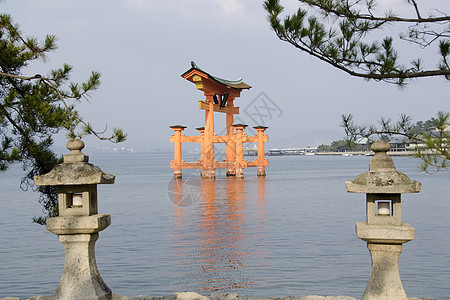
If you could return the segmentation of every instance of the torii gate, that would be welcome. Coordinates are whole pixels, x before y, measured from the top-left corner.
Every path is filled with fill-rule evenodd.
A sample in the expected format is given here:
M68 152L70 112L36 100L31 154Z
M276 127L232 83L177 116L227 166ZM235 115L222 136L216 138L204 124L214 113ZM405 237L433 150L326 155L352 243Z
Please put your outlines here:
M220 168L227 169L226 176L235 176L242 179L244 175L243 170L248 167L257 167L257 176L266 176L265 169L268 165L268 160L264 158L264 143L268 141L268 136L263 132L268 128L264 126L257 126L253 127L257 130L257 135L253 137L249 137L242 131L249 125L241 124L234 124L234 115L239 113L239 107L234 107L234 101L240 94L243 89L249 89L252 87L245 83L241 79L234 81L226 80L215 77L202 70L193 62L191 62L191 68L180 76L188 80L196 85L197 89L203 91L206 97L205 101L199 100L199 108L205 110L205 126L196 129L200 132L200 136L183 136L182 131L187 127L179 125L169 126L175 131L170 140L174 145L174 159L171 163L171 166L174 170L174 178L182 178L182 169L200 169L202 178L215 178L215 169ZM181 159L181 143L200 143L201 147L201 158L195 162L186 162ZM226 113L226 135L220 136L214 133L214 112ZM258 143L258 157L254 161L248 162L243 158L243 143ZM226 158L223 162L215 160L214 143L226 143Z

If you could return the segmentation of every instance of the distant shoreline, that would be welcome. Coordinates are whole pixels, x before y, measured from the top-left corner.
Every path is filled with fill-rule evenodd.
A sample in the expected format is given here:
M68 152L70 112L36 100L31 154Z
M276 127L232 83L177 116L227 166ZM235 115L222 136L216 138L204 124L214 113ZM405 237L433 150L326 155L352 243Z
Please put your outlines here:
M324 156L373 156L375 152L371 151L348 151L344 152L319 152L297 153L292 153L274 154L266 153L267 156L294 156L292 155L299 156L313 156L317 155ZM416 152L412 151L390 151L386 153L391 156L414 156Z
M371 151L349 151L345 152L316 152L315 155L339 155L346 156L350 155L359 156L373 156L375 152ZM386 153L391 156L414 156L416 152L412 151L390 151Z

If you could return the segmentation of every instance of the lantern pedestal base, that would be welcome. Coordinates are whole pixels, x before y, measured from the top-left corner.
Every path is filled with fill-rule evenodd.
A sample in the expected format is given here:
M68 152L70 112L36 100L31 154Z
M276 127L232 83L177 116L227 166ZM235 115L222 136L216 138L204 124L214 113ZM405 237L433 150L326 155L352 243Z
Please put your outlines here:
M399 273L398 262L402 249L402 245L375 244L369 243L367 245L372 257L372 268L369 281L361 300L406 300L408 299L402 285Z
M369 281L361 300L408 300L402 285L399 272L399 257L402 251L402 244L414 239L414 228L405 222L400 225L373 225L366 222L357 222L356 227L357 237L367 242L367 246L370 252L372 260L372 267Z
M112 299L112 292L104 282L101 277L97 268L95 258L95 243L98 238L98 233L92 234L60 235L59 238L65 249L65 261L63 273L59 284L55 292L52 296L52 299L77 300L108 300Z
M108 227L111 223L110 215L106 214L97 214L89 216L61 216L47 219L47 230L59 235L59 239L65 249L65 261L63 273L59 284L51 299L56 300L109 300L113 297L111 291L102 279L96 266L95 253L95 243L99 236L98 232Z

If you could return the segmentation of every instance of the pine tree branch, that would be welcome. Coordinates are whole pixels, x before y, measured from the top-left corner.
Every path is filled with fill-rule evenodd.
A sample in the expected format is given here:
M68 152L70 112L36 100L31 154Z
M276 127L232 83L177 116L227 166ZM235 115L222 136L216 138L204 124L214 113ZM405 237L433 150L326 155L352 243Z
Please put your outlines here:
M108 138L101 135L105 132L98 132L93 130L90 125L77 115L73 111L69 106L58 88L51 79L44 77L39 74L32 76L26 76L11 74L3 72L0 72L0 76L19 79L28 81L37 79L42 81L45 84L54 90L57 95L59 99L63 104L66 109L69 113L72 116L81 124L85 125L85 128L89 128L88 133L90 133L97 137L100 140L105 140L113 142L117 142L114 140L120 135L116 132ZM79 96L85 95L94 84L90 81L84 88L84 90ZM5 114L9 121L19 130L20 127L10 118L8 114ZM126 135L122 132L120 133L124 135L119 141L123 141ZM20 134L25 134L22 130ZM3 107L0 108L4 109Z
M292 39L288 38L284 35L278 35L281 39L293 45L300 50L309 54L331 65L336 68L341 70L352 76L357 77L382 81L385 81L391 79L410 79L426 77L445 76L450 76L450 69L444 70L430 70L415 72L410 71L394 70L391 72L386 74L378 73L364 73L355 71L351 68L345 67L343 63L340 63L332 59L328 56L322 53L315 49L312 49L305 44L305 46L300 45ZM369 64L368 61L343 60L341 61L353 64ZM381 63L374 62L370 62L371 65L382 66Z
M291 44L298 49L311 55L352 76L377 81L382 81L403 86L409 81L417 78L434 77L439 76L450 80L450 69L447 62L447 45L446 36L450 34L447 29L437 33L433 27L421 29L410 28L409 36L400 37L420 44L428 43L427 46L436 40L440 41L440 61L435 68L423 68L421 60L414 60L410 65L404 66L400 64L399 55L393 45L393 37L385 37L381 45L374 42L368 44L364 43L364 36L386 22L391 21L396 17L391 15L381 21L367 21L358 19L362 14L354 11L352 6L359 5L364 1L309 0L299 0L325 10L324 15L328 13L327 9L347 17L337 23L330 24L324 19L320 20L313 16L308 17L308 12L299 8L298 12L285 17L282 22L279 17L285 7L280 5L280 0L265 0L264 7L268 13L268 19L278 38ZM417 7L418 16L427 22L438 19L423 19ZM427 35L440 34L429 41ZM370 13L372 3L365 2ZM413 0L408 0L411 5L418 4ZM420 37L421 30L425 32ZM450 17L444 17L450 21Z
M446 22L450 22L450 16L446 15L441 17L435 17L421 18L417 3L413 1L417 17L418 18L413 18L397 17L393 16L385 17L375 16L371 14L366 14L352 13L350 9L351 5L347 4L348 9L347 11L335 9L332 4L328 5L323 5L320 1L314 0L299 0L299 1L317 9L321 10L325 12L330 13L338 17L365 20L372 21L393 22L416 23L423 23ZM327 0L327 4L329 3Z
M18 75L2 72L0 72L0 76L3 76L13 78L24 80L28 80L39 79L43 77L39 74L37 74L33 76L26 76Z
M415 0L408 0L408 2L409 2L413 5L416 12L417 17L418 19L422 19L417 3Z

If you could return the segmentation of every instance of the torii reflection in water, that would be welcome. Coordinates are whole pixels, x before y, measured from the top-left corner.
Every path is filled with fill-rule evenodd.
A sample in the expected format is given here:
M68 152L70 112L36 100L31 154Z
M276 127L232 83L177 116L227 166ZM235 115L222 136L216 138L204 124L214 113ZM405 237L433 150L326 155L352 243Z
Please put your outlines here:
M172 201L174 205L174 232L172 236L175 250L177 269L180 273L180 288L205 292L239 290L264 285L264 281L255 277L255 268L260 268L264 257L267 253L265 242L267 233L266 198L266 177L255 177L248 180L237 180L233 178L226 178L222 180L207 180L191 177L186 180L173 180L169 187L171 197L177 195Z

